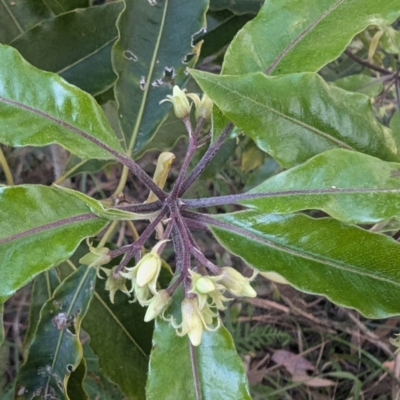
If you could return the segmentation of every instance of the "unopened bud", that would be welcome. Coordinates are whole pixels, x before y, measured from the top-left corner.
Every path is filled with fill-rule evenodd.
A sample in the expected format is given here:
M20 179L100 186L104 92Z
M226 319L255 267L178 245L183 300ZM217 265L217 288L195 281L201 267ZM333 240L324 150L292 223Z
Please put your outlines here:
M90 252L80 258L79 263L83 265L88 265L92 267L96 267L107 264L110 262L111 258L109 255L109 249L105 247L98 248L92 247L90 244L89 247Z
M202 98L198 106L196 109L195 115L196 119L203 118L207 121L211 116L213 108L213 101L205 94L203 94Z
M173 88L173 94L171 95L167 95L167 99L161 100L160 104L166 101L168 101L172 103L174 108L175 115L179 118L181 119L187 116L190 112L190 105L184 91L180 89L176 84Z
M148 322L154 319L160 315L164 310L168 308L172 301L172 299L166 290L161 290L157 292L157 293L152 299L149 305L145 315L144 320L146 322Z
M104 268L101 269L106 273L108 277L105 284L105 290L110 292L109 293L111 303L114 303L115 293L119 290L120 290L124 293L130 296L130 294L126 286L126 279L119 274L115 275L114 272L117 267L114 267L112 270L108 270Z
M249 283L251 279L245 277L233 268L229 267L220 268L222 272L221 274L221 278L219 282L229 290L233 294L237 296L256 297L257 294L255 290L251 287L250 283Z
M152 253L148 253L141 259L138 265L136 281L139 287L142 287L148 284L155 278L157 279L161 266L161 258L157 255Z
M282 284L288 284L288 281L281 275L275 272L260 272L260 275L274 282Z
M182 334L187 334L193 346L198 346L201 342L203 330L203 322L201 317L197 299L184 299L181 304L182 320Z
M217 288L216 287L213 281L209 278L205 276L201 276L201 277L197 279L194 285L194 290L199 293L203 294L207 294L215 290Z

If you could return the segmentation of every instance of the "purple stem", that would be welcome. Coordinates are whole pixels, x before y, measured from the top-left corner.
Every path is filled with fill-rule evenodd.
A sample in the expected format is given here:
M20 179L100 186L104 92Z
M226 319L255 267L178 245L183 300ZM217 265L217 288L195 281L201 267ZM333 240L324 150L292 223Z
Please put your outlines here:
M179 198L186 192L198 177L204 170L209 163L215 156L222 145L225 139L234 126L230 121L226 126L221 134L218 138L216 142L210 145L206 152L200 161L185 180L184 180L178 194Z
M126 204L113 207L120 210L127 211L135 213L145 213L154 212L160 210L162 207L162 202L160 201L154 201L156 202L138 204L126 205Z
M183 200L184 202L183 209L190 208L196 208L232 204L237 204L241 201L262 198L270 198L277 197L303 195L335 194L370 193L393 193L394 189L358 188L337 188L333 189L313 189L297 190L276 192L254 193L247 193L223 196L198 199L193 199Z
M207 267L210 271L216 275L220 274L220 271L218 267L206 258L202 252L195 247L193 245L190 250L191 250L192 255L202 264Z
M362 59L354 54L348 49L347 48L344 52L348 57L359 64L363 66L381 73L385 75L389 75L394 73L384 68L377 66L376 65Z

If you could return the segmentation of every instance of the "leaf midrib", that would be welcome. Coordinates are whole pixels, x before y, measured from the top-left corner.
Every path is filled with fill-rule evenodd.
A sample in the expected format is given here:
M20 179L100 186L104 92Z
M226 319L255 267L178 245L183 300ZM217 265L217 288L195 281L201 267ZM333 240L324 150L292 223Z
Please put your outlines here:
M132 134L128 149L128 154L130 155L134 147L143 116L147 98L151 85L152 77L156 63L158 51L160 45L165 23L167 10L169 4L169 0L165 0L165 3L159 31L153 54L153 56L149 67L149 71L146 78L146 84L138 114Z
M344 271L365 277L371 278L375 280L391 284L400 287L400 283L378 275L373 275L372 273L364 271L359 271L347 263L344 262L336 263L321 255L317 256L305 251L302 252L287 245L280 244L271 240L264 238L261 233L253 228L244 228L224 222L225 223L235 228L235 231L229 231L228 227L224 228L220 226L216 226L216 228L224 230L230 233L234 233L254 240L267 246L291 255L297 257L305 259L334 268L338 270Z
M284 119L288 121L320 136L334 143L340 147L350 150L354 151L356 150L344 142L332 136L328 133L320 130L314 127L309 125L302 121L298 120L279 111L272 107L268 107L264 104L257 101L256 100L246 96L239 92L228 87L223 85L220 81L216 82L211 82L216 86L220 86L224 90L228 92L236 95L240 98L247 100L252 103L266 110L271 112Z

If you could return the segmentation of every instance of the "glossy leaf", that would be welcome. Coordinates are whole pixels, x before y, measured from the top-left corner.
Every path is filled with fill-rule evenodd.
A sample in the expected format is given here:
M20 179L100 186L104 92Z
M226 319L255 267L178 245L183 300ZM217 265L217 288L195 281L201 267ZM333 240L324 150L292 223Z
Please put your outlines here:
M57 273L56 268L42 273L35 278L33 284L30 300L29 322L29 326L24 338L24 347L26 350L29 346L35 333L40 317L40 311L44 303L51 298L55 290L61 282L61 280Z
M85 358L82 358L78 366L71 374L68 381L67 390L67 394L70 399L89 400L88 394L84 388L83 383L86 378L87 372L87 366Z
M144 220L149 219L155 215L151 213L147 214L139 214L121 210L112 208L104 208L103 204L97 200L77 191L63 187L58 187L59 191L67 192L69 196L77 198L87 205L93 213L102 218L105 218L111 220Z
M37 330L29 349L28 357L18 373L16 387L16 400L31 399L37 396L49 397L63 399L69 399L66 392L66 388L69 376L80 364L83 352L79 337L81 323L88 309L93 293L94 283L96 276L96 269L87 267L81 267L67 278L55 291L53 297L44 304L40 314L40 319Z
M252 211L245 211L232 214L227 214L216 217L227 224L227 228L213 227L212 229L219 242L230 252L240 257L250 266L261 271L272 271L280 274L295 287L304 292L323 295L338 305L354 308L369 318L383 318L400 313L400 306L398 300L400 293L400 244L390 237L366 231L354 226L349 226L330 218L313 219L304 215L286 215L262 214Z
M210 0L210 10L221 10L226 9L236 14L257 13L260 9L265 0Z
M113 49L113 65L118 77L115 92L119 107L120 124L125 137L125 144L129 152L138 152L149 142L171 107L170 103L159 104L159 102L172 92L172 85L183 86L188 78L186 68L194 65L198 57L199 47L192 47L192 41L195 34L203 29L205 25L205 12L208 4L206 0L192 0L183 2L179 0L171 0L159 1L148 0L139 2L135 1L127 1L126 6L118 21L120 36Z
M377 122L373 114L369 99L364 95L353 93L328 85L317 74L309 73L292 74L280 77L269 77L262 73L256 73L243 76L220 76L198 71L190 71L204 91L209 95L224 114L236 125L252 138L261 149L269 153L284 167L289 167L302 162L323 151L337 147L358 151L375 156L388 161L398 160L396 144L390 130Z
M43 0L20 0L12 2L7 0L0 0L0 43L9 43L16 37L20 35L40 22L53 16L53 14L47 6L47 1Z
M17 49L27 61L36 67L44 70L57 73L70 83L77 86L83 90L94 95L101 93L111 87L116 79L111 63L111 49L118 36L116 25L117 17L123 7L122 2L114 2L105 5L72 11L42 22L12 41L11 45Z
M84 8L89 6L89 0L46 0L46 5L56 14L66 13L67 12L73 10L77 8Z
M4 303L0 303L0 346L1 346L4 340L5 336L3 320L4 310Z
M67 192L44 186L27 186L10 187L0 188L0 273L1 277L0 294L0 303L5 300L40 273L58 264L68 258L74 252L78 245L84 238L96 235L107 223L107 219L102 219L93 214L85 202Z
M267 0L256 18L247 24L239 33L232 42L226 53L223 68L223 73L237 75L251 72L262 71L276 75L307 71L316 72L331 61L337 58L346 48L354 36L365 29L368 25L391 24L400 14L400 8L397 0L388 0L382 3L374 0L310 0L306 2L299 0Z
M55 74L41 71L27 63L16 50L11 47L0 45L0 60L2 67L0 74L0 121L3 127L0 132L0 142L15 147L31 145L40 146L57 143L63 146L81 158L114 159L116 152L122 152L120 145L100 107L90 95L71 85Z
M189 346L189 340L187 336L181 337L177 336L175 329L169 323L158 318L156 321L153 339L153 347L151 355L146 393L146 400L173 400L182 398L183 392L185 399L197 399L193 372ZM195 348L196 362L198 373L198 381L202 400L222 399L227 400L250 400L246 377L242 363L236 352L232 338L226 328L222 327L217 332L204 332L201 344ZM172 311L175 317L180 321L180 301L181 297L175 295L175 300L168 311ZM175 372L171 380L171 371Z
M252 190L248 193L269 193L273 196L243 201L242 203L255 208L259 211L265 213L289 213L301 210L316 209L324 211L333 217L347 222L364 224L375 223L393 218L400 220L400 163L389 163L360 153L339 149L334 149L316 156L303 164L274 176Z
M362 93L370 97L374 97L380 94L383 89L383 85L382 80L375 78L362 74L357 74L348 76L338 79L333 83L340 88L350 91Z
M98 357L102 374L118 385L121 391L130 399L145 400L144 392L147 378L148 360L151 347L151 340L153 324L144 322L144 315L146 310L137 303L131 304L128 297L120 292L116 293L114 305L109 302L109 292L104 291L105 280L97 280L96 291L88 313L83 323L83 327L90 336L91 340L90 346Z

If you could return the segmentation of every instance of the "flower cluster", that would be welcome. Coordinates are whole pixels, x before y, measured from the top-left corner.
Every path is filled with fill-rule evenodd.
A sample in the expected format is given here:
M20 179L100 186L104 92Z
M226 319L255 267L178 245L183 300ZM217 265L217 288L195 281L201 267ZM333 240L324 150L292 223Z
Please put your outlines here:
M173 95L167 95L167 99L162 100L160 104L167 101L173 104L174 111L176 116L181 119L186 117L189 115L191 108L188 98L192 99L194 103L196 110L195 115L196 119L202 118L206 120L210 118L212 112L213 104L212 100L205 94L200 98L197 94L191 93L185 94L186 90L181 90L176 84L173 88Z

